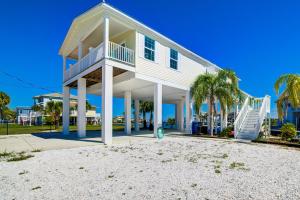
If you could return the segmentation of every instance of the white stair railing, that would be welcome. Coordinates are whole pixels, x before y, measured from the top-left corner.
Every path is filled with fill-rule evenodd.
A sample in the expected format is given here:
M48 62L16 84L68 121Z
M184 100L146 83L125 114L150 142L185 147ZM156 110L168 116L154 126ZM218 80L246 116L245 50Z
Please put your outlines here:
M245 101L234 123L234 136L236 139L238 135L244 121L246 117L248 112L249 112L249 105L250 97L248 96Z
M259 112L259 114L256 126L256 132L255 130L256 137L257 137L259 133L262 126L263 122L267 115L267 113L270 113L270 96L266 95L263 99Z

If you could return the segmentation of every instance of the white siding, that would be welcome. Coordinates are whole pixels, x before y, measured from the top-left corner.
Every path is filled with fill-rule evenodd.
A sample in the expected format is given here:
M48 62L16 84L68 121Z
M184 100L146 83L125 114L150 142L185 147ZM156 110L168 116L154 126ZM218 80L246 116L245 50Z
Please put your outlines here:
M138 47L139 56L137 56L136 65L136 72L142 74L153 77L157 78L173 83L178 84L184 87L189 87L193 82L197 76L205 72L206 68L204 66L185 56L180 52L178 52L178 70L173 70L175 69L170 68L170 48L162 44L158 41L155 41L155 62L151 61L144 58L144 35L140 33L137 33L138 41L137 47Z

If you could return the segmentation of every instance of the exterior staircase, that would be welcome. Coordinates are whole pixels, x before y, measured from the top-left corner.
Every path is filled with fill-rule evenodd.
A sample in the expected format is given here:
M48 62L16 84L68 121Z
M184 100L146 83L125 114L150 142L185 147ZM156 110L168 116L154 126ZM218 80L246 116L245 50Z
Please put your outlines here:
M263 97L265 98L259 98L247 97L247 98L244 103L241 110L238 115L235 121L234 126L235 138L237 139L248 140L254 140L258 137L259 133L260 132L264 121L268 116L270 112L270 97L268 96Z

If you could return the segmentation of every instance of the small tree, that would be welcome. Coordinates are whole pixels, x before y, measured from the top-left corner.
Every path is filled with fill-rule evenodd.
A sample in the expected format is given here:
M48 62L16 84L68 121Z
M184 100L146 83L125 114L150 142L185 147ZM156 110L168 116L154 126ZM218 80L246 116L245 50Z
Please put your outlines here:
M168 118L167 123L170 125L175 125L176 121L175 123L175 118Z
M4 92L0 92L0 120L3 120L4 118L4 111L8 109L7 106L10 102L10 97L5 93Z
M3 118L5 118L7 120L15 120L16 118L16 112L8 108L7 108L3 110Z
M140 104L140 112L142 113L143 119L143 125L145 129L146 127L146 113L149 112L150 112L150 107L151 109L150 102L146 101L141 101Z
M281 136L282 140L288 140L292 139L296 136L297 132L295 126L293 125L295 124L287 123L283 125L280 130L281 130Z
M45 109L45 113L49 116L47 117L49 122L55 125L55 129L57 129L59 125L60 115L61 117L63 106L62 102L56 101L49 101L46 106Z

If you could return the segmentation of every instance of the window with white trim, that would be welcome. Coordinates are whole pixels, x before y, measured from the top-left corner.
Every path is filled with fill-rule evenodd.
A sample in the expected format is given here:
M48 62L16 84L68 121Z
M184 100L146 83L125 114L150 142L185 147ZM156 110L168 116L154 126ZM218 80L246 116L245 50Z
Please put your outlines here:
M178 52L176 50L172 49L170 49L170 68L177 70L178 68Z
M144 47L145 45L144 52L144 57L149 60L154 61L155 59L155 41L152 39L146 36L145 37L145 43Z

